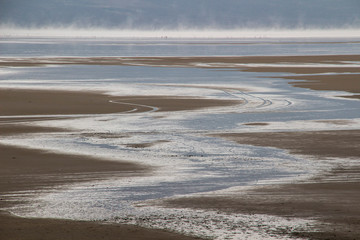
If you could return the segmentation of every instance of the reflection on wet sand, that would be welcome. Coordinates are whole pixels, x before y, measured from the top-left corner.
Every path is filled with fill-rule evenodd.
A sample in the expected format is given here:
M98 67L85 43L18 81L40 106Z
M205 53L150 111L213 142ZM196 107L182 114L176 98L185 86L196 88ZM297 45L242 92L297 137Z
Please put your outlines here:
M327 173L307 181L291 184L256 187L245 192L235 191L228 195L204 195L200 197L173 199L165 202L165 206L208 209L249 214L255 213L321 219L325 224L319 227L320 231L315 233L294 232L294 235L324 239L336 233L339 239L348 237L355 238L359 236L359 210L357 202L359 198L359 167L357 161L360 155L360 131L356 130L344 130L238 133L233 132L210 134L215 138L222 138L242 144L278 148L287 150L294 154L311 156L315 162L336 158L349 159L353 166L336 166ZM2 89L0 92L2 104L0 111L1 116L0 135L9 137L21 134L39 134L69 132L75 136L96 136L101 139L108 139L125 136L108 133L92 133L76 132L76 129L65 129L50 127L34 126L28 123L45 116L46 121L58 116L67 117L77 117L94 114L142 113L180 111L226 107L244 103L243 100L230 100L177 96L110 96L102 93L12 89ZM0 67L34 67L50 65L127 65L169 67L189 67L219 69L233 69L242 71L278 73L290 73L292 76L275 76L289 80L292 86L317 90L345 91L354 94L359 93L359 64L360 60L358 55L326 55L322 56L268 56L246 57L98 57L77 58L73 57L63 58L1 58ZM111 177L125 177L131 175L149 174L151 167L138 165L124 161L120 162L105 161L100 159L48 152L1 145L1 163L7 165L2 170L3 180L0 191L4 193L20 190L30 190ZM45 223L40 220L29 221L10 217L4 214L0 216L1 228L12 229L9 224L16 224L28 230ZM167 142L164 140L155 140L144 143L130 142L125 145L136 150L153 147ZM147 239L148 230L134 228L144 234L140 237L131 232L133 228L124 229L122 225L121 232L127 232L129 239ZM340 126L346 125L348 120L318 120L318 122ZM55 221L46 226L53 230L58 227L69 225L69 222ZM266 127L269 123L252 121L241 126ZM182 236L155 231L168 239L186 239ZM9 199L1 199L1 207L11 206ZM6 231L6 237L11 238L19 233ZM83 227L93 227L90 223L75 222ZM263 99L257 99L262 107L269 103ZM104 227L99 232L108 231ZM198 88L209 88L197 85ZM30 175L32 181L28 181Z

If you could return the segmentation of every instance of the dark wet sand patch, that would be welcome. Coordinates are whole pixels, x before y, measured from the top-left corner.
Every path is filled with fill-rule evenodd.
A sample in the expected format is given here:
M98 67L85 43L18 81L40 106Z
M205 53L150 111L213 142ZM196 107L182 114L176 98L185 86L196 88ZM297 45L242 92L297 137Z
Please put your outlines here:
M273 147L288 150L292 153L296 154L311 155L322 158L327 157L347 157L360 158L360 130L344 130L340 131L334 130L332 131L315 131L293 132L272 132L250 133L228 133L212 135L212 136L225 138L229 140L234 141L240 144L245 144L259 146Z
M210 56L202 57L81 57L83 58L75 57L55 57L51 58L47 57L17 58L0 58L0 67L21 67L32 66L55 65L132 65L139 64L155 66L189 66L193 67L199 63L212 64L216 63L233 64L262 63L267 64L277 63L281 64L292 63L309 63L344 64L344 62L356 62L360 61L360 55L309 55L305 56L228 56L214 57Z
M350 125L354 123L355 123L355 122L351 120L341 119L333 119L328 120L317 120L314 122L323 123L329 124L340 125Z
M298 183L282 185L258 186L251 189L231 193L231 195L218 195L214 194L195 197L182 198L167 200L163 204L169 207L183 207L207 210L221 211L229 213L260 214L274 215L289 218L301 218L319 220L308 232L294 232L290 230L284 234L322 240L329 239L336 240L359 239L360 235L360 208L358 202L360 195L359 187L360 185L358 178L355 182L318 181L314 183ZM360 168L349 170L358 175L360 174Z
M282 77L286 79L303 80L307 80L304 82L291 82L289 83L295 87L308 88L314 90L338 91L344 91L354 93L360 93L360 74L333 74L329 75L312 75L290 76Z
M128 162L120 161L113 161L97 159L87 156L54 153L45 151L23 148L14 146L0 145L1 156L0 159L1 164L0 175L0 192L5 192L32 189L65 184L74 182L94 180L109 177L136 175L141 175L151 170L147 167Z
M249 123L242 124L244 125L249 126L264 126L269 125L269 123L259 122L253 122Z
M101 239L112 240L117 240L121 239L128 240L191 240L199 239L201 238L189 237L175 233L167 232L162 230L148 229L132 225L106 224L99 222L72 221L68 220L44 219L30 219L11 216L0 212L0 239L7 240L62 240L66 239L83 240L97 240Z
M164 140L158 140L160 141L156 141L144 143L136 143L126 144L127 147L134 148L146 148L154 146L158 144L169 142L170 141Z
M193 110L205 108L228 106L240 104L241 100L228 100L208 99L192 97L153 96L111 96L99 93L63 91L39 90L11 89L0 89L0 99L1 103L0 116L9 116L8 120L16 120L10 116L17 115L60 115L83 114L99 114L135 112L158 111L174 111Z
M58 128L50 127L38 126L34 125L22 124L15 122L16 123L12 123L0 124L0 136L15 135L20 134L39 133L47 133L64 132L69 131L69 130Z
M353 99L360 99L360 95L354 95L350 96L339 96L339 97Z

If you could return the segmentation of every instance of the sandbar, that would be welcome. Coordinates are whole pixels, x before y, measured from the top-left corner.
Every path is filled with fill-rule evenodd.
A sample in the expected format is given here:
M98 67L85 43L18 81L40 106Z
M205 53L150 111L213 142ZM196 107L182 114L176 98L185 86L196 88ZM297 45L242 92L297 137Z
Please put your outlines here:
M309 155L316 156L320 158L331 157L360 158L360 130L334 130L332 131L314 131L292 132L270 132L248 133L228 133L212 135L212 136L221 137L234 141L241 144L245 144L259 146L274 147L288 150L290 153L295 154Z
M251 63L264 64L271 64L275 63L279 64L300 63L310 63L317 64L321 63L326 64L344 64L344 62L360 62L360 55L308 55L306 56L224 56L188 57L38 57L16 58L8 58L4 57L0 58L0 67L26 67L50 65L138 65L161 66L186 66L190 67L201 66L197 63L212 64L208 67L214 67L233 68L235 64L247 64ZM215 64L217 63L225 63L221 66ZM358 67L353 68L360 72Z
M63 57L51 58L47 57L27 58L0 58L0 67L33 67L51 65L124 65L131 66L136 65L145 66L168 67L191 67L202 68L225 69L233 69L241 71L254 72L283 73L298 74L295 76L280 76L285 79L302 80L306 80L306 82L289 82L296 87L310 88L316 90L326 90L347 91L351 93L358 93L360 67L358 66L360 62L360 55L352 55L322 55L292 56L225 56L213 57L209 56L205 57ZM349 98L359 99L359 95L345 96ZM296 76L299 74L314 74L309 76ZM332 75L324 75L322 74L336 73Z
M283 77L284 79L307 80L303 82L291 82L289 83L295 87L308 88L313 90L340 91L344 91L352 93L360 93L360 74L332 74L330 75L309 75L289 76ZM359 95L354 95L349 97L359 98Z
M61 115L67 117L63 115L94 114L101 114L135 112L143 112L155 110L157 111L172 111L193 110L212 107L229 106L241 103L239 100L227 100L211 99L192 97L156 96L112 96L100 93L91 92L44 90L14 89L0 89L0 102L1 100L0 116L8 116L10 119L12 116L25 115Z

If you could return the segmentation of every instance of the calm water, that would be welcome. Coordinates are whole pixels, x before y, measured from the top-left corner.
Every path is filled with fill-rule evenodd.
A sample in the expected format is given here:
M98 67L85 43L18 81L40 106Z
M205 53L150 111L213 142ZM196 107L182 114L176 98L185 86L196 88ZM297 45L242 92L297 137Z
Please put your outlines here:
M167 40L169 39L157 40L146 39L140 40L128 40L112 38L90 39L42 38L0 38L0 52L1 56L21 57L40 56L220 56L247 55L251 56L256 55L298 55L321 54L352 54L360 51L360 46L359 39L319 39L315 38L305 39L260 39L241 39L185 40Z
M84 119L62 120L36 123L47 126L78 128L80 134L50 134L39 136L28 135L1 139L0 143L5 143L78 154L96 155L100 157L131 161L159 167L153 176L109 180L72 186L64 190L45 193L32 197L34 204L12 210L19 215L79 219L116 219L126 216L143 216L160 210L134 207L142 201L225 189L237 186L247 186L287 180L306 176L327 167L327 163L317 163L301 156L293 156L281 150L243 145L208 136L207 133L232 132L280 131L344 129L360 128L360 102L332 97L345 93L323 92L291 87L285 79L275 78L284 74L252 73L191 68L176 68L129 66L75 66L70 65L26 68L0 68L0 87L20 87L54 89L99 90L118 95L154 95L199 96L223 99L240 99L244 101L242 105L212 110L202 110L189 112L91 115ZM355 54L360 52L360 43L341 43L328 39L303 39L203 40L161 40L81 39L18 39L0 39L0 57L74 56L196 56L251 55ZM320 119L345 119L353 121L350 125L336 126L315 121ZM166 142L142 149L128 147L128 143L145 143L162 140ZM269 126L245 126L250 122L270 122ZM94 133L105 133L120 137L103 138ZM219 90L220 87L234 90ZM249 89L246 92L238 89Z

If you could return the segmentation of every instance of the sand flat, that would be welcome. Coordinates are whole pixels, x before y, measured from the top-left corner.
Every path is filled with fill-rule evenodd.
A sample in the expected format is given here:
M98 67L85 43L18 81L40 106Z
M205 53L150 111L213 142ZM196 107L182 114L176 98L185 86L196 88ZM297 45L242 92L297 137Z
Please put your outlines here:
M358 177L360 168L356 166L349 168L345 167L331 170L327 175L319 176L311 181L292 184L257 187L246 192L239 192L229 196L206 196L195 198L184 198L167 201L165 205L218 210L248 214L255 213L296 217L306 217L320 219L325 225L319 225L320 232L308 233L293 233L302 236L323 239L356 239L360 236L358 199L360 198ZM309 68L293 67L259 67L239 66L238 71L285 72L300 74L335 72L341 74L333 75L338 80L332 80L325 76L290 76L286 79L306 80L306 83L290 82L296 87L304 87L316 90L337 90L357 93L358 73L353 76L342 74L347 72L359 73L360 67L340 67L345 62L359 62L359 55L325 55L321 56L210 57L104 58L47 58L1 59L0 66L23 67L32 67L53 64L124 65L200 67L199 63L206 63L213 68L234 68L234 64L266 63L319 63L340 65L335 67L313 67ZM7 104L0 112L1 116L48 114L81 114L116 113L130 111L137 107L139 112L150 111L147 107L142 108L138 105L150 105L165 111L189 110L215 106L227 106L235 103L226 101L222 102L210 99L201 99L181 97L177 98L167 96L153 97L143 96L117 97L96 93L80 93L76 96L71 92L16 89L7 96L5 91L0 90L1 101ZM0 189L4 192L16 190L30 190L63 184L62 174L80 173L81 179L69 178L74 182L91 180L89 173L99 172L98 177L114 176L114 163L117 177L125 176L129 171L135 174L144 174L149 168L128 163L100 162L96 159L80 158L76 156L64 155L6 146L0 146L2 154L0 160L8 165L4 178L18 180L13 184L3 183ZM270 133L232 133L215 135L243 144L274 147L285 149L294 154L312 155L319 160L331 157L359 159L360 153L359 130L346 131L286 132ZM58 229L67 229L78 239L97 239L96 234L103 236L107 233L124 235L126 239L163 239L187 239L184 237L157 231L121 226L111 226L112 229L92 223L76 222L56 220L33 220L16 218L3 214L0 218L0 234L0 238L11 239L30 239L35 238L54 239L58 236L66 239L69 235L61 235ZM52 129L37 129L14 124L14 129L3 127L5 135L52 131ZM35 162L30 167L39 167L36 173L24 164L25 168L16 168L32 155ZM20 172L22 176L32 176L33 181L28 182L25 178L18 178ZM36 179L43 174L50 177L45 181ZM89 161L89 169L83 170L80 166ZM74 101L80 104L76 106L69 106ZM346 79L347 84L342 84L339 80ZM5 206L9 203L1 200L1 205ZM73 161L63 161L64 157ZM96 229L97 233L88 229ZM8 121L16 120L9 117ZM53 160L45 163L48 158ZM34 99L34 96L44 97ZM35 102L38 107L32 107ZM160 234L158 238L154 234Z
M135 96L115 97L99 93L16 89L1 89L1 106L0 115L4 117L0 125L0 135L5 137L22 134L67 132L72 130L31 125L31 122L39 120L35 117L25 117L29 115L39 115L40 120L42 114L59 114L63 115L72 114L91 114L116 113L133 109L135 105L139 111L148 111L149 107L140 108L139 104L151 102L163 111L174 111L204 108L213 106L237 104L235 101L220 101L209 99ZM56 153L40 150L23 148L14 146L0 145L0 174L1 178L0 185L0 208L6 208L18 203L17 197L13 198L11 193L25 191L33 192L80 182L116 178L140 176L150 173L152 168L124 161L116 161L85 156L62 153ZM100 223L49 219L26 219L13 216L4 211L0 211L0 239L7 239L98 239L106 236L107 239L172 239L199 239L159 230L146 229L141 227L122 225L104 225ZM109 100L130 102L136 105L113 103ZM25 115L20 121L16 116ZM46 121L54 118L45 117Z
M235 105L241 103L241 101L231 100L208 99L192 97L154 96L111 96L99 93L65 91L43 90L13 89L0 89L0 102L1 100L0 116L29 115L56 115L79 114L104 114L111 113L142 112L150 111L155 108L158 111L171 111L194 110L204 108Z
M4 214L0 216L0 239L9 240L61 240L65 239L88 240L96 240L100 239L115 240L123 239L130 240L192 240L199 239L201 238L190 237L179 234L168 232L162 230L148 229L132 225L108 224L104 224L97 222L73 221L68 220L46 219L32 219L20 218Z
M106 179L110 177L132 177L147 174L151 171L151 167L139 165L123 161L112 161L85 156L61 154L31 149L26 149L14 146L0 145L0 181L0 209L7 208L19 203L16 196L14 200L11 193L19 193L19 191L33 191L86 181ZM149 240L153 239L174 240L181 239L183 240L198 239L160 230L147 229L135 226L115 224L105 224L94 222L75 221L54 219L30 219L18 217L8 214L5 210L0 210L0 239L25 240L40 239L38 240L61 239L71 239L88 240L104 238L109 239L120 239ZM25 125L13 124L0 125L0 129L6 131L0 131L0 137L11 134L23 134L25 133L61 131L61 129L56 129Z
M40 150L26 149L19 147L0 145L1 157L1 164L0 175L2 180L0 186L0 191L4 192L42 188L48 186L61 185L74 182L82 181L86 181L112 176L117 176L121 177L123 172L125 177L130 173L142 175L148 168L144 166L137 165L129 162L121 161L117 162L106 160L97 159L87 156L64 154L58 154ZM108 173L108 176L106 176L102 173Z
M360 208L358 202L360 195L360 164L355 166L345 166L337 167L327 172L306 181L296 182L292 184L257 186L244 191L234 191L227 195L221 194L204 195L199 197L177 198L165 201L165 205L172 207L188 207L198 209L209 209L249 214L267 214L288 217L295 217L315 219L320 220L317 226L317 230L313 232L293 232L295 236L308 237L312 239L356 239L360 237ZM259 146L274 147L287 150L294 154L310 155L314 157L314 161L319 161L333 157L360 159L360 130L340 130L338 131L284 132L242 133L231 133L217 134L212 136L225 138L238 143Z
M48 65L128 65L139 65L165 67L184 67L213 68L218 69L227 68L236 69L241 71L254 72L284 73L299 74L318 74L307 76L281 76L285 79L306 80L306 83L292 82L289 83L296 87L302 87L317 90L332 90L347 91L353 93L359 93L359 79L360 67L358 66L360 62L360 55L309 55L307 56L242 56L208 57L81 57L37 58L0 58L0 67L32 67ZM317 75L325 73L338 73L335 75ZM359 99L358 95L355 95L350 98ZM308 66L301 66L304 64Z
M7 136L19 134L38 133L60 132L69 131L69 130L58 128L39 126L32 125L26 124L22 124L15 122L2 123L2 121L0 121L0 136ZM31 119L27 121L32 121Z
M360 74L332 74L330 75L311 75L289 76L283 77L284 79L305 80L307 81L303 82L291 82L289 83L295 87L308 88L314 90L340 91L344 91L352 93L360 93Z
M293 132L270 132L248 133L231 133L217 134L212 136L218 137L222 137L241 144L246 144L258 146L262 146L279 148L287 150L294 154L311 155L319 158L330 157L343 157L347 158L351 157L356 158L360 157L360 130L335 130L331 131L315 131Z
M216 63L223 63L228 64L221 67L233 67L232 64L265 63L263 64L278 63L312 63L316 64L320 63L329 64L344 64L344 62L360 62L360 55L309 55L307 56L237 56L213 57L209 56L205 57L55 57L50 58L48 57L6 58L0 58L0 67L25 67L51 65L129 65L141 64L155 66L197 66L193 63L203 63L207 64Z
M208 210L222 211L230 213L259 214L273 215L285 217L296 218L314 219L319 221L310 232L290 232L295 236L306 237L310 239L332 239L336 240L351 239L358 239L360 235L359 226L359 218L360 210L358 200L360 196L359 189L359 182L332 182L323 181L318 179L316 183L298 183L282 185L256 186L249 190L239 190L228 195L220 194L216 194L168 200L163 204L169 207L184 207ZM350 169L359 175L360 169Z

